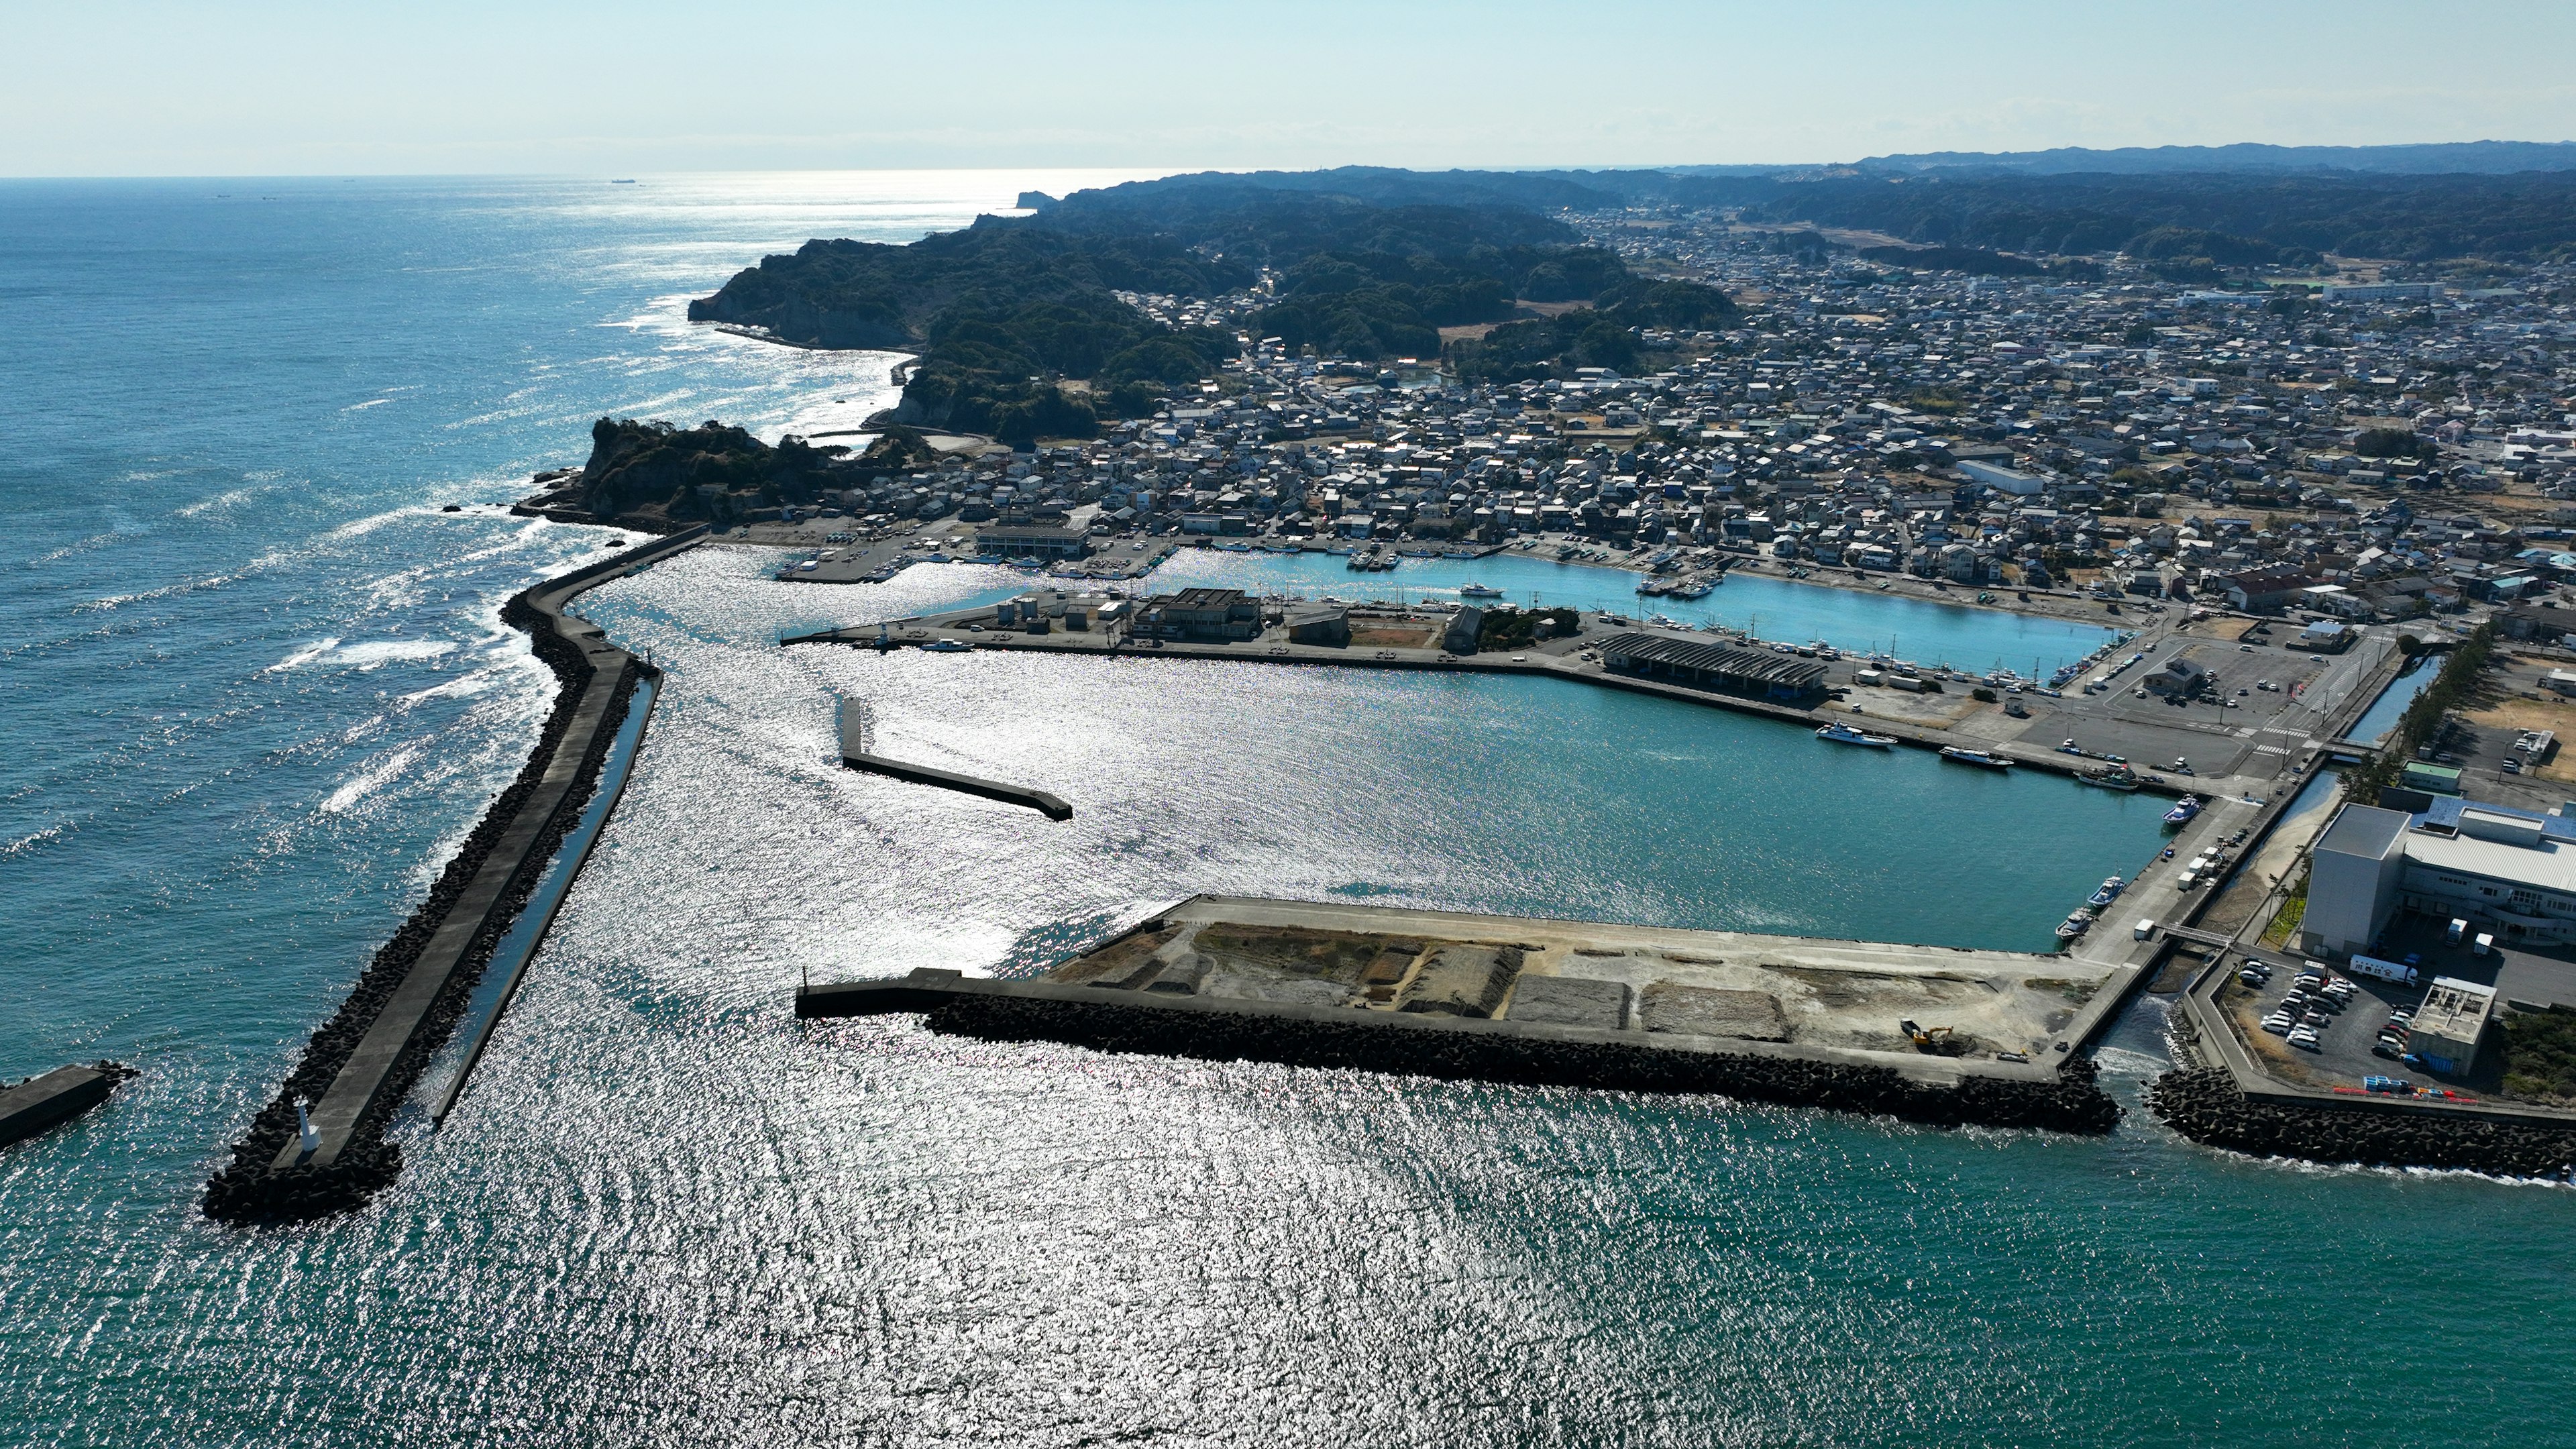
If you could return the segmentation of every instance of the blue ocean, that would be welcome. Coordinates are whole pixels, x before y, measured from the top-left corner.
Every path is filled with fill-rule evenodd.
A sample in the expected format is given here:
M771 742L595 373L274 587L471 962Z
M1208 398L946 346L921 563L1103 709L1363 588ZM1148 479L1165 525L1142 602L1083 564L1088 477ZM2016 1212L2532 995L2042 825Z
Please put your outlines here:
M919 566L877 587L778 584L775 553L710 546L589 595L583 610L670 671L627 789L453 1118L405 1117L405 1175L363 1213L291 1229L228 1229L195 1208L204 1180L529 748L553 688L497 613L508 595L624 536L509 516L533 471L580 463L600 415L739 422L767 436L848 426L891 399L891 355L795 351L688 325L683 308L741 266L819 234L900 241L1105 174L886 172L600 179L1 182L0 890L0 1076L111 1056L142 1071L105 1109L0 1155L0 1445L1475 1445L2566 1443L2576 1391L2576 1192L2469 1176L2260 1164L2183 1144L2135 1106L2163 1059L2161 1001L2143 1000L2102 1058L2130 1119L2108 1139L1925 1129L1800 1109L1141 1058L931 1036L910 1018L796 1023L798 981L937 966L1022 975L1192 892L1262 893L2031 950L2093 883L2157 848L2156 802L1821 745L1770 722L1545 680L1376 676L1208 663L780 648L782 635L992 597L1018 578L976 565ZM1748 578L1702 601L1711 618L1982 668L2081 654L2099 633ZM1070 824L839 769L834 696L868 699L888 753L1047 785L1078 805ZM1516 595L1619 587L1534 562L1486 569ZM1457 586L1429 572L1350 582L1344 594ZM1174 580L1219 582L1237 555L1183 554Z

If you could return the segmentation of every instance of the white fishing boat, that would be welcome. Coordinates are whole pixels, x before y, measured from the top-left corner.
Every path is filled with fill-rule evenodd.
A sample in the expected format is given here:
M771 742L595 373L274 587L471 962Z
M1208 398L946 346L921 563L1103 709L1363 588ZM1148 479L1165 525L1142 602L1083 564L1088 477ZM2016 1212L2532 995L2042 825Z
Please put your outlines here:
M1883 749L1892 748L1898 741L1893 737L1867 733L1838 720L1816 730L1815 737L1826 742Z

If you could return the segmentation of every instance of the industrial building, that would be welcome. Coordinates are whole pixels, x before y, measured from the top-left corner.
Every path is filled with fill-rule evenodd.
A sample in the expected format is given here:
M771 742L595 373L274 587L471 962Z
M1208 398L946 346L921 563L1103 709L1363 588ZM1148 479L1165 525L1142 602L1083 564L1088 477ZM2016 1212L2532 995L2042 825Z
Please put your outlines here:
M2493 987L2448 977L2436 977L2411 1022L2406 1050L2433 1071L2458 1076L2468 1076L2474 1069L2481 1039L2494 1011L2496 992Z
M1013 559L1031 557L1047 560L1079 559L1090 554L1088 534L1082 529L1031 524L990 524L979 528L976 535L977 547L983 554Z
M1623 633L1605 640L1598 648L1605 667L1615 672L1665 680L1690 686L1792 701L1805 701L1823 692L1826 670L1821 663L1775 652L1709 644L1639 633Z
M1176 642L1225 642L1255 639L1262 631L1260 602L1241 590L1224 588L1189 588L1174 594L1152 596L1137 609L1130 636L1141 639L1161 639Z
M2316 844L2300 943L2310 954L2336 956L2368 951L2398 909L2476 923L2510 945L2576 942L2576 820L2441 796L2420 814L2360 805L2345 805Z

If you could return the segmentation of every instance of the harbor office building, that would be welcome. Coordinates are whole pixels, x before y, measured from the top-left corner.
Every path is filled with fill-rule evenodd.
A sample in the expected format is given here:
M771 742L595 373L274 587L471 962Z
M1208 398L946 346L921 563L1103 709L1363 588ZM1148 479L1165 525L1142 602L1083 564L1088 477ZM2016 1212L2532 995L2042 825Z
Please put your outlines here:
M2333 957L2368 952L2400 908L2443 919L2464 919L2512 944L2534 945L2576 942L2576 820L2450 797L2433 799L2421 814L2356 804L2343 806L2316 845L2299 944L2308 954Z

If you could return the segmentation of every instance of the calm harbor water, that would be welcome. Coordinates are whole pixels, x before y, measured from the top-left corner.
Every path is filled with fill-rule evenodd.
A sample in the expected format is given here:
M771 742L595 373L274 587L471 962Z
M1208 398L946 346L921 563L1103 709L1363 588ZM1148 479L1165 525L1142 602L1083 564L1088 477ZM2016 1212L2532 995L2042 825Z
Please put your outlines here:
M1232 665L778 649L778 633L946 606L1017 585L1005 570L921 567L875 589L775 585L759 553L708 549L600 592L592 612L672 669L628 791L446 1131L407 1124L408 1173L370 1212L289 1232L219 1230L192 1208L207 1171L522 755L549 692L496 611L511 590L604 546L601 534L435 505L507 500L530 470L578 460L600 412L738 419L773 433L876 406L887 360L778 350L686 328L677 305L748 258L822 232L900 239L1073 178L1032 172L525 182L0 184L0 387L21 403L0 471L9 567L0 571L1 1073L112 1054L145 1071L105 1112L0 1156L0 1444L1068 1444L1152 1437L1179 1444L2230 1442L2558 1443L2576 1386L2576 1193L2445 1175L2283 1168L2200 1152L2136 1116L2108 1140L1922 1130L1803 1111L1148 1059L942 1039L903 1019L798 1026L787 1014L796 979L934 965L1020 973L1190 891L1257 891L1985 946L2037 945L2075 894L2155 846L2153 811L2105 793L1818 745L1793 728L1547 681L1374 677ZM870 698L890 752L1042 782L1077 803L1070 825L836 769L829 697ZM1911 605L1851 622L1965 666L2089 643L1941 634L2010 617ZM2124 1098L2159 1066L2160 1006L2150 999L2104 1055ZM1544 602L1608 584L1535 563ZM1772 582L1832 610L1892 602ZM1431 572L1368 579L1420 598Z
M1500 604L1604 609L1634 618L1660 615L1695 626L1711 623L1750 630L1762 639L1800 643L1822 640L1849 651L1887 651L1925 665L1944 664L1981 673L2002 667L2033 678L2082 657L2114 637L2110 629L1966 605L1952 605L1750 574L1733 574L1707 597L1697 601L1636 595L1639 574L1620 569L1503 554L1470 561L1406 558L1393 573L1353 573L1343 558L1321 553L1279 555L1186 549L1153 573L1154 589L1212 585L1356 600L1459 602L1461 586L1479 585L1504 591Z

